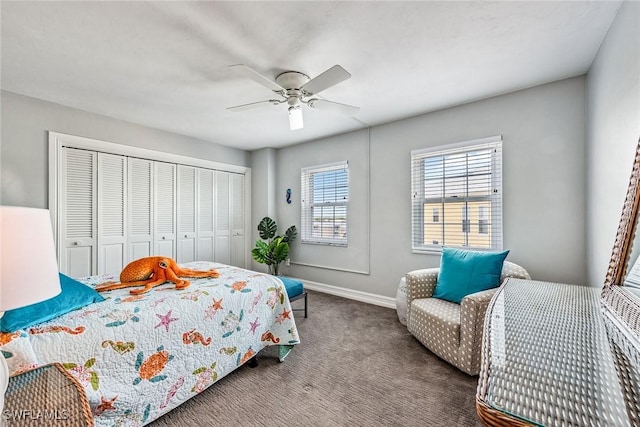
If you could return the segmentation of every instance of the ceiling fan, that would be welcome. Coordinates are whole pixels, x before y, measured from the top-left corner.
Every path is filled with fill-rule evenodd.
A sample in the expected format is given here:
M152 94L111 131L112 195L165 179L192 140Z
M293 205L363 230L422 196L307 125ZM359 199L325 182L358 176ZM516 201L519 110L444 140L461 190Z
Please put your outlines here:
M226 108L235 112L267 105L276 105L287 103L289 116L290 130L303 129L303 120L301 106L305 104L314 109L336 111L352 117L359 111L358 107L317 98L316 95L320 92L352 77L346 70L339 65L335 65L312 79L300 72L294 71L287 71L280 74L273 81L243 64L229 66L234 72L251 79L279 95L281 99L270 99Z

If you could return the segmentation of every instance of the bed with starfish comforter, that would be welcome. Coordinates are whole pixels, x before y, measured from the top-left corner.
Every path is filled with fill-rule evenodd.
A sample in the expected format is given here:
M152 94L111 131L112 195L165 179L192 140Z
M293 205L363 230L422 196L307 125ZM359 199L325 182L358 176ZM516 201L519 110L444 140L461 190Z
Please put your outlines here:
M217 278L192 279L189 287L178 291L170 282L142 295L131 295L128 288L104 293L105 301L93 304L25 330L17 331L23 346L27 343L35 358L30 367L59 361L84 387L92 409L96 426L142 425L150 422L202 391L250 359L267 345L291 346L300 342L285 288L280 280L272 276L216 263L197 262L184 265L197 270L217 269L221 275ZM101 275L78 280L92 287L118 278L109 275Z

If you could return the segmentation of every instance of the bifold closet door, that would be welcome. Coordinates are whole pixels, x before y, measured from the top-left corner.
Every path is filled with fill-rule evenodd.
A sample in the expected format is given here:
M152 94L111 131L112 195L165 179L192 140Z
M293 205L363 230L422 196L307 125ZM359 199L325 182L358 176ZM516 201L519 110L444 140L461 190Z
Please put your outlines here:
M176 259L176 165L162 162L153 162L154 176L153 184L154 188L153 197L154 237L154 256L164 256Z
M128 243L127 262L140 258L152 256L153 252L153 162L149 160L134 158L128 158Z
M215 174L215 261L225 264L231 264L231 238L230 219L229 215L230 211L230 173L226 172L216 171Z
M207 169L198 169L198 175L197 196L198 204L197 227L197 260L202 261L214 261L214 171Z
M215 175L215 261L244 268L246 256L245 250L244 215L244 175L233 173L217 171Z
M182 263L190 262L196 260L196 219L197 205L196 193L197 169L193 167L178 165L178 179L177 183L178 193L178 205L177 210L178 216L177 245L177 262Z
M98 199L97 207L98 231L98 249L97 253L98 259L97 274L110 274L119 275L125 265L126 247L125 249L126 238L125 209L127 186L127 159L123 156L102 153L98 153L98 187L97 191Z
M245 249L245 239L244 230L245 224L244 209L244 175L236 174L230 174L230 212L231 248L231 265L244 268L246 256Z
M97 243L96 209L97 201L97 153L78 149L63 147L59 157L58 180L59 187L58 196L59 203L58 216L58 223L59 267L62 272L72 277L85 277L96 274L95 268L97 261L96 251Z

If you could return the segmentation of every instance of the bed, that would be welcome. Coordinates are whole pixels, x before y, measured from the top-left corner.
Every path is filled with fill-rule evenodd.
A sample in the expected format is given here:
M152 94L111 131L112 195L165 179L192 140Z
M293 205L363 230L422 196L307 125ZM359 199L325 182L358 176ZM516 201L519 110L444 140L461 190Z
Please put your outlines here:
M299 340L289 300L282 282L276 277L218 263L195 262L182 265L197 270L217 269L221 275L217 278L190 279L192 285L179 291L170 282L141 295L131 295L128 288L103 293L105 301L94 303L47 322L9 334L2 334L2 348L14 373L58 361L83 385L91 406L96 426L131 425L144 425L159 417L205 389L246 362L267 346L279 345L281 359ZM91 287L118 279L110 275L101 275L78 280Z

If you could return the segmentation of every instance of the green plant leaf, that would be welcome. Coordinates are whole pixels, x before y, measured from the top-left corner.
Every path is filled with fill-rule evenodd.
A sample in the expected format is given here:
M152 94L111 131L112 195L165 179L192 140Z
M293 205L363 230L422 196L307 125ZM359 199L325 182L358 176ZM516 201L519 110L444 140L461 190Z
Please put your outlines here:
M88 369L92 367L95 363L95 358L91 358L85 362L84 367Z
M264 264L269 264L270 262L269 253L270 255L271 250L268 244L261 240L256 240L256 247L252 251L252 256L255 261Z
M283 241L288 243L289 242L295 239L297 235L297 230L295 224L287 229L284 235L284 239Z
M288 243L284 242L283 237L279 237L273 241L278 243L273 247L273 258L275 263L279 263L283 261L288 257L290 249Z
M264 217L260 222L257 227L259 232L260 237L264 240L268 240L272 238L276 235L277 229L277 225L275 221L269 217Z
M98 376L95 372L91 372L90 375L90 383L94 391L97 391L99 387L99 380Z

